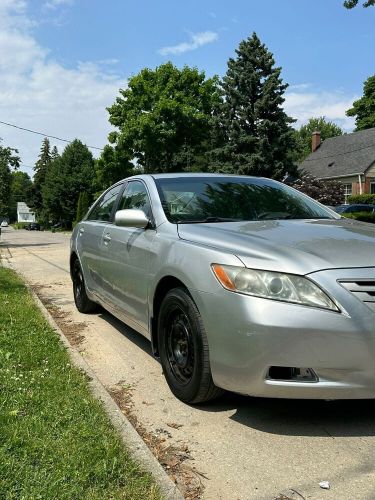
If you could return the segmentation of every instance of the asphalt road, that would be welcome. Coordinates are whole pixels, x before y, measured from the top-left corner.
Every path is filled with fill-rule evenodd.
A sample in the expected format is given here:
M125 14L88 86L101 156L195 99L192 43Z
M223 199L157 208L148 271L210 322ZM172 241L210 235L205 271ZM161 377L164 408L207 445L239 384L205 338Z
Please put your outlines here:
M183 404L173 397L164 381L159 363L152 357L149 344L145 339L103 311L93 315L82 315L75 310L72 294L68 263L69 249L69 236L57 233L17 231L5 227L0 238L0 249L3 257L33 285L37 285L40 294L67 314L66 321L73 324L84 323L78 348L104 385L111 388L121 385L127 392L132 414L148 433L166 440L164 444L188 450L191 460L185 461L195 470L204 487L202 499L275 499L288 490L290 498L352 500L375 499L375 459L374 455L375 435L375 403L371 401L348 401L332 402L259 399L228 394L221 399L204 406L192 407ZM324 480L331 482L331 490L322 490L318 483Z

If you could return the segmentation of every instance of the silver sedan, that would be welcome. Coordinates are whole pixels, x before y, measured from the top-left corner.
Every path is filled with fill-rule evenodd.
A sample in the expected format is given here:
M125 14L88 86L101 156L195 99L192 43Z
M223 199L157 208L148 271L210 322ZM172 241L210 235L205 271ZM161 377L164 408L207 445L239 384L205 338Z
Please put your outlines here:
M296 398L375 398L375 226L346 219L291 188L270 179L212 174L159 174L136 176L117 183L102 194L74 230L71 241L70 265L75 302L79 312L88 313L99 304L151 341L153 353L160 359L167 382L173 393L185 403L203 402L218 396L223 389L254 396Z

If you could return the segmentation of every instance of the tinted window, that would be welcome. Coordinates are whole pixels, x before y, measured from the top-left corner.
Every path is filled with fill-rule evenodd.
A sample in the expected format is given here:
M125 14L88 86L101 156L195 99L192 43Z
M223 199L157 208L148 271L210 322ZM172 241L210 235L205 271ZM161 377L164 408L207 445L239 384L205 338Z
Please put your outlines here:
M159 178L155 180L166 216L172 222L219 222L227 220L239 221L248 220L334 218L331 214L317 203L285 185L266 179L242 177L201 177L188 176L177 178Z
M109 190L95 206L92 211L88 214L87 220L105 221L109 221L111 216L112 210L115 203L117 197L123 185L120 184Z
M130 181L122 196L117 210L126 209L138 209L143 210L146 216L150 217L151 213L150 202L147 190L143 183L139 181Z

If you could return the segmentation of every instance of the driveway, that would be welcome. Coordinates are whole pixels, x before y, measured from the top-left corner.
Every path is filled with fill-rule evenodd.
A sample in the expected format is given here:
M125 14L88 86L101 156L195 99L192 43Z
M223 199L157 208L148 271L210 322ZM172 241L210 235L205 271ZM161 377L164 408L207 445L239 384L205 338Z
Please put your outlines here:
M17 231L5 227L0 238L0 249L4 258L27 279L60 322L71 340L97 374L102 383L111 390L116 400L168 470L185 489L186 497L194 498L234 500L287 498L324 499L375 499L375 417L375 405L373 401L332 402L259 399L228 394L219 400L203 406L191 407L180 402L172 396L163 378L160 364L152 357L150 346L145 339L103 311L93 315L82 315L74 308L69 271L69 236L58 233ZM322 490L318 483L325 480L330 482L331 490Z

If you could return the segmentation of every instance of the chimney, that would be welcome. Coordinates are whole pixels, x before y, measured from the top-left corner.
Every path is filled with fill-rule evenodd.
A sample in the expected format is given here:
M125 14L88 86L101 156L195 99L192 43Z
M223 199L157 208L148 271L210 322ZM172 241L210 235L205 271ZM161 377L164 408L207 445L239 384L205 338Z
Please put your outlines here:
M316 151L320 146L321 142L321 135L320 131L314 131L312 134L312 152Z

